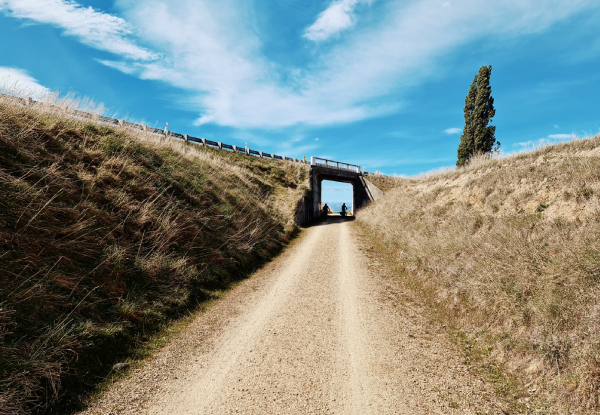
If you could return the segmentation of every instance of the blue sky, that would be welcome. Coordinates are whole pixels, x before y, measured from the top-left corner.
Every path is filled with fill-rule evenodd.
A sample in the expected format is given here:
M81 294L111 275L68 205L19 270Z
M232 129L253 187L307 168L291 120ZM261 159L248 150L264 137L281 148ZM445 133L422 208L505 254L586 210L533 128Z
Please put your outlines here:
M352 185L348 183L341 183L330 181L322 181L321 197L322 203L326 203L330 204L335 203L343 203L341 202L347 203L348 209L352 209L353 193ZM341 206L333 206L332 204L331 209L340 209Z
M600 3L596 0L272 0L118 0L114 1L22 0L0 0L0 85L18 85L40 95L49 91L74 92L104 104L111 116L127 117L163 128L168 121L170 130L292 157L317 156L365 166L367 170L407 176L454 164L462 126L464 98L480 65L493 65L491 83L495 100L497 136L507 154L545 143L597 134L600 130L598 98L600 90Z

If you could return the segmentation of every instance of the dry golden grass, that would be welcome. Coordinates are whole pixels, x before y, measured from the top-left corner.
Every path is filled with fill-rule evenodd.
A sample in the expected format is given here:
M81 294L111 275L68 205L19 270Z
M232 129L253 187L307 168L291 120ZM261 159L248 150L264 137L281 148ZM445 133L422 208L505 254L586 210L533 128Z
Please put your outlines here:
M398 276L417 299L430 305L441 320L467 334L469 347L475 347L508 376L518 380L543 413L596 413L599 409L600 363L600 136L542 148L533 152L489 160L477 160L466 168L435 173L412 179L399 179L396 188L390 190L382 200L362 211L358 219L371 234L384 241L382 251L390 257ZM523 405L534 411L535 405L522 400Z
M297 229L293 221L295 205L306 188L308 167L201 148L193 145L71 118L55 106L20 107L14 100L0 99L0 414L43 413L60 402L63 406L74 405L110 371L113 363L127 359L131 352L163 326L248 274L277 253ZM78 103L70 101L58 104L77 107Z

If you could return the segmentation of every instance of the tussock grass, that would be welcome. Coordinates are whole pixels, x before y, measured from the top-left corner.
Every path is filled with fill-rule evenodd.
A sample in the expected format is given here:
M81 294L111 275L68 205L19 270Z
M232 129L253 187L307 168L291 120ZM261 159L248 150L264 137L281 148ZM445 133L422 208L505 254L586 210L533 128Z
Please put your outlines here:
M110 372L113 363L127 359L131 352L169 322L248 274L272 257L295 234L294 209L307 184L308 169L304 166L222 152L70 118L50 104L26 109L4 98L0 102L0 414L42 413L60 406L78 405L82 397ZM75 108L78 103L65 103Z
M547 413L595 413L599 410L600 372L600 175L600 136L546 147L533 152L488 160L477 160L468 167L409 179L397 179L396 187L388 191L384 198L361 212L359 220L369 233L383 241L383 251L391 257L398 276L416 299L429 305L441 320L465 335L465 344L475 348L508 377L519 381L531 401L521 399L523 406L535 410L534 401L545 402Z

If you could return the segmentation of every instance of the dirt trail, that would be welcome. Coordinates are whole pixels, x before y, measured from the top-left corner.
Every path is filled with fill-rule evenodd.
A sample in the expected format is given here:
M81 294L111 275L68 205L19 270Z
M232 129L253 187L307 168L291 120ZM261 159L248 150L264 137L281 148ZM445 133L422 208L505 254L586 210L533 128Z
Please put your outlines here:
M448 342L444 333L431 326L414 305L402 304L392 281L371 272L353 234L352 223L330 218L327 223L307 229L298 241L280 257L233 290L194 322L190 327L154 358L132 372L131 376L117 382L85 413L92 414L330 414L429 414L500 413L490 387L469 373L460 354Z

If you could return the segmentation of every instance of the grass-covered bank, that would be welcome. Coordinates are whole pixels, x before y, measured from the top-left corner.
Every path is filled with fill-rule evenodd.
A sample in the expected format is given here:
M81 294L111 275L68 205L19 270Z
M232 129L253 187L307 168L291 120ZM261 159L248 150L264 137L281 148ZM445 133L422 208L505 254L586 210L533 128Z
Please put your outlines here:
M381 253L416 301L427 304L440 321L452 328L471 356L480 358L490 374L507 393L522 391L524 395L516 397L514 410L536 413L596 413L599 409L600 367L600 136L542 148L537 151L498 159L477 161L467 168L436 173L413 179L397 179L384 198L360 213L358 220L373 240L381 241ZM510 388L510 380L516 380L520 387Z
M67 118L48 109L27 109L0 101L0 414L43 412L57 406L75 404L121 360L170 320L197 306L233 281L241 279L278 252L295 231L294 209L306 185L307 167L216 151Z

